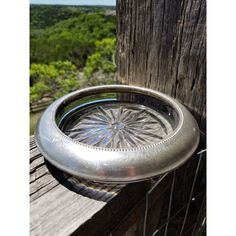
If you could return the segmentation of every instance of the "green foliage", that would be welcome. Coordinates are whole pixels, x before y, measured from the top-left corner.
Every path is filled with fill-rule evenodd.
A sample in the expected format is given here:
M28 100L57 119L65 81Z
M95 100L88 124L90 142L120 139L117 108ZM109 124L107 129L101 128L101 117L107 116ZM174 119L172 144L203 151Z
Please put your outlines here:
M30 5L30 60L31 64L30 69L30 101L34 103L44 97L49 97L55 99L69 92L82 87L103 84L114 83L114 74L116 67L114 62L116 25L116 18L114 14L114 7L62 6L34 5Z
M46 94L50 92L50 87L49 87L42 81L38 81L40 82L37 82L34 86L30 87L30 101L33 102L34 102L40 99L45 95L43 94Z
M78 6L46 5L37 5L31 4L30 7L30 25L31 29L41 29L54 25L54 24L59 22L59 21L68 19L72 17L76 17L83 13L100 12L104 12L108 9L113 10L115 10L115 7L83 6Z
M67 19L71 17L75 17L81 14L81 10L75 8L74 12L71 8L60 6L55 6L35 5L30 5L30 25L31 29L35 28L39 29L41 28L45 28L49 26L51 26L58 22L58 21Z
M55 99L67 93L79 88L82 82L78 79L77 72L78 74L76 67L71 62L67 61L55 61L57 62L52 62L48 65L44 64L32 64L30 70L30 78L31 82L30 93L30 99L32 103L40 99L46 95Z
M75 18L70 18L66 20L61 21L52 27L48 27L44 29L37 29L31 30L30 39L30 57L31 63L41 63L45 64L52 61L63 60L69 60L79 68L83 68L85 64L87 57L93 53L94 53L96 47L95 42L104 38L115 37L115 30L116 26L115 21L115 17L111 16L107 16L102 13L90 13L88 14L82 14Z
M116 43L116 39L114 38L105 38L100 41L96 41L95 44L96 48L94 53L88 57L84 71L85 77L88 78L95 72L97 71L101 71L105 73L114 73L116 69L116 67L114 63L114 55Z

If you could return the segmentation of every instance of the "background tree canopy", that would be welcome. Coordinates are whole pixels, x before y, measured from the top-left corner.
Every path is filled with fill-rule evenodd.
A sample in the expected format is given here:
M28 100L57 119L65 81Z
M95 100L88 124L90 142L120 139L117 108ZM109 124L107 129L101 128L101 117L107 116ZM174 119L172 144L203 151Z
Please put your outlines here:
M31 67L30 74L32 86L30 88L30 98L32 102L34 102L40 99L46 95L54 99L58 98L66 93L70 92L79 87L80 87L82 81L78 79L78 72L75 66L71 62L67 61L55 61L57 62L52 62L48 64L32 64Z
M114 58L116 43L116 18L114 12L114 7L98 7L76 6L31 5L30 9L30 100L32 104L46 96L55 99L69 92L82 87L101 84L113 83L116 69Z

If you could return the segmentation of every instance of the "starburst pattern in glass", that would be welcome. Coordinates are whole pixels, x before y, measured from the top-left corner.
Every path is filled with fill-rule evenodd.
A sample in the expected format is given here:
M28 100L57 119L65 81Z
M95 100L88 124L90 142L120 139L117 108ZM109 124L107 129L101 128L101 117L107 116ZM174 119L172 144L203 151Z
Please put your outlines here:
M112 148L136 148L160 142L167 134L173 131L172 127L168 121L159 113L143 105L124 103L107 103L103 104L90 106L82 110L77 112L77 115L73 117L73 122L66 126L65 133L71 138L79 142L99 147Z

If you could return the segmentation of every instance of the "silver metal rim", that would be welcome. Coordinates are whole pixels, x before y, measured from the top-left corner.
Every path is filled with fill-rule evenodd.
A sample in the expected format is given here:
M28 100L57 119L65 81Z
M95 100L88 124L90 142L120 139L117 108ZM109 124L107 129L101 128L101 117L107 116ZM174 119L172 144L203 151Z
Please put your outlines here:
M140 87L124 85L108 85L104 86L98 86L87 88L70 93L57 100L48 107L38 123L35 134L37 146L47 160L60 169L73 175L99 182L134 182L144 180L164 173L176 168L184 163L195 151L199 142L199 129L196 121L187 109L176 100L162 93L149 89ZM88 95L104 92L133 92L142 94L157 98L167 103L175 109L179 116L179 122L177 127L173 132L158 143L138 148L123 148L114 149L97 147L77 142L64 134L58 127L55 119L58 108L63 104L77 98L81 98Z

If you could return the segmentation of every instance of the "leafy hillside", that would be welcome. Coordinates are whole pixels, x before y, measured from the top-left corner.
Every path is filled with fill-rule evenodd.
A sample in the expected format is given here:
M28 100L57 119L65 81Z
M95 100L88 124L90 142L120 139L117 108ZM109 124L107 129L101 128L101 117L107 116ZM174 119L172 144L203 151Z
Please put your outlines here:
M30 5L30 69L30 98L31 102L35 102L46 96L55 99L69 92L82 87L93 85L110 83L114 82L114 75L116 68L114 60L115 56L116 38L116 18L114 14L110 14L114 7L90 7L58 6L36 5ZM100 73L103 76L96 76Z
M107 16L103 13L89 13L87 14L81 14L80 16L67 19L59 22L52 26L48 27L44 29L39 29L31 30L30 39L30 51L31 63L48 63L55 60L69 60L73 63L79 68L83 67L85 64L88 56L95 51L95 42L104 38L115 38L115 30L116 26L115 21L115 17Z
M81 14L85 13L100 12L104 13L108 10L114 11L116 7L110 6L111 7L107 6L106 7L100 6L75 6L53 5L37 5L31 4L30 7L30 28L33 29L42 29L55 24L62 20L68 19L73 17L77 17Z

